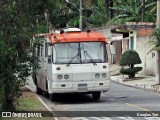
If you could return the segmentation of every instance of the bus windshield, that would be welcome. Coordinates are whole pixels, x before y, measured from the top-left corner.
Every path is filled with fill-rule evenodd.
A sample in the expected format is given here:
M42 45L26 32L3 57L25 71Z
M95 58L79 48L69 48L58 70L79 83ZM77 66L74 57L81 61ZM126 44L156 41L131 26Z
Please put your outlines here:
M53 45L54 47L54 49L53 53L55 53L53 63L56 64L77 64L94 63L102 63L107 62L107 55L106 44L103 42L78 42L74 43L58 43Z

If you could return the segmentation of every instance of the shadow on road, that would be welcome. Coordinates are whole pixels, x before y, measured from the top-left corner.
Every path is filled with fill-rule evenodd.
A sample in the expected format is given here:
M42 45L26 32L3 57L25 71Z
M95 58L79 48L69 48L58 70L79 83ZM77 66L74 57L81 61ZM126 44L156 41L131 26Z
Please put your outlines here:
M92 95L91 94L87 94L75 93L71 93L65 94L67 93L63 94L55 94L54 97L55 97L53 102L59 104L59 103L62 104L81 104L88 103L86 104L90 103L94 104L92 103L97 103L106 102L102 100L101 99L97 101L96 101L92 99Z

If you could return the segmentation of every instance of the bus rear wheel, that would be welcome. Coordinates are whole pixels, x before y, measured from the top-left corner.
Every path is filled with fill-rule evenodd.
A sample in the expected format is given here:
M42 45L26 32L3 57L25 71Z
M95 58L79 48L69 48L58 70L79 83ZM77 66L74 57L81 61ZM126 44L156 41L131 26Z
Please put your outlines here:
M36 85L36 90L37 94L42 94L43 91L38 87Z
M100 98L101 92L93 92L92 94L93 100L99 100Z
M43 91L38 87L37 82L37 78L36 75L34 79L34 83L36 86L36 90L37 94L42 94Z

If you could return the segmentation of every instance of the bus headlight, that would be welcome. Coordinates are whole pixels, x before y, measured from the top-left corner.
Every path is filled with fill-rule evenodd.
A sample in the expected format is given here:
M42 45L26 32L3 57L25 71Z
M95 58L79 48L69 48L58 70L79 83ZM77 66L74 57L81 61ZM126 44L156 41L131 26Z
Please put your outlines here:
M62 75L58 75L57 78L59 80L63 79L62 78Z
M95 76L95 78L98 78L96 79L100 78L100 74L98 73L96 73Z
M105 78L106 77L106 73L102 73L102 78Z
M69 79L69 75L64 75L64 79L67 80Z

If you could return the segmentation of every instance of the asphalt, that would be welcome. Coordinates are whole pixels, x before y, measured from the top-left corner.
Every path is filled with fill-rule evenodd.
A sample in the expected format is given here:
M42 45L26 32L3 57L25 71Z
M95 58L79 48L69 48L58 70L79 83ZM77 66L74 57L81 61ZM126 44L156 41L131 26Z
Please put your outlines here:
M124 75L120 75L119 73L119 75L115 74L114 75L112 74L111 77L111 81L116 83L121 84L128 86L134 87L146 90L150 90L151 91L160 93L160 85L157 85L156 82L156 77L154 76L148 76L144 75L136 74L135 78L133 78L129 79L128 76ZM26 85L27 87L33 91L33 92L42 103L48 110L48 111L52 111L51 110L44 102L45 101L42 101L40 97L36 95L35 90L36 92L35 85L33 83L32 78L30 77L28 82L26 83L29 85ZM121 67L117 66L119 67L114 66L110 68L111 72L113 73L117 73L115 72L120 70L117 70ZM56 117L54 117L55 120L60 120Z
M136 74L135 77L136 78L128 78L128 76L126 75L119 74L117 75L112 75L111 77L111 81L116 83L121 84L128 86L134 87L146 90L150 90L155 92L159 92L160 94L160 84L157 84L156 80L156 76L149 76L140 74ZM112 70L112 67L111 68Z

